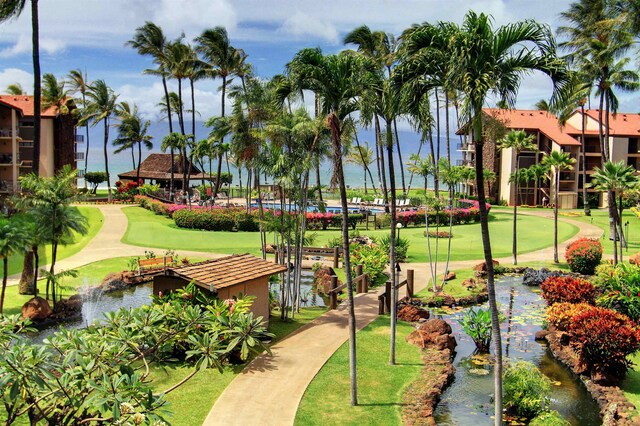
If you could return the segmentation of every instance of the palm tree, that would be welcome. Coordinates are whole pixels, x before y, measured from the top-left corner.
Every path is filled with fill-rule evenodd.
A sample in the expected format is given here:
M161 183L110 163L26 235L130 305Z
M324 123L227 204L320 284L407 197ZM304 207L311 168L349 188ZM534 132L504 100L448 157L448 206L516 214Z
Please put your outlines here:
M303 49L296 54L294 58L287 66L291 77L300 88L311 90L318 94L322 100L322 111L326 116L326 121L331 129L335 173L339 186L342 211L342 227L343 253L349 304L349 333L351 393L351 405L357 405L356 356L355 327L355 316L353 294L353 284L349 251L348 207L343 168L343 136L345 121L357 106L352 100L358 98L370 82L369 78L374 69L365 69L365 64L363 60L355 56L346 54L332 55L323 55L320 49Z
M549 168L553 175L554 189L553 187L554 199L554 262L559 263L558 250L558 234L557 230L558 210L558 199L560 176L560 172L573 169L572 165L576 160L571 158L569 153L567 153L556 151L552 151L549 155L545 155L542 161L543 165Z
M241 55L237 55L237 51L231 44L226 29L220 25L214 28L205 30L199 37L195 39L197 45L195 50L203 56L205 63L203 70L204 73L215 77L219 77L223 80L220 87L221 91L221 117L225 117L225 106L227 85L230 81L230 77L235 73L238 68L243 66L245 58ZM220 176L218 175L216 181L214 195L218 193L220 182ZM221 170L222 156L218 157L218 170Z
M21 85L22 84L15 82L17 83L9 84L5 90L7 94L12 95L25 95L26 93L23 89Z
M596 167L592 176L591 186L600 191L605 191L614 195L608 201L613 207L613 211L615 212L614 221L615 232L613 240L614 248L614 264L618 263L617 241L620 241L620 249L619 256L622 261L623 238L622 225L622 194L638 185L638 179L634 167L625 165L624 161L616 163L609 161L603 164L602 169ZM616 206L616 195L620 197L619 202L620 211Z
M79 69L69 71L68 80L72 93L80 93L82 98L82 113L83 115L87 107L87 101L86 96L89 86L88 76L86 72L84 73ZM87 174L88 162L88 157L90 144L89 137L89 124L87 121L85 124L86 143L86 147L84 163L84 174ZM87 182L85 181L84 185L87 186Z
M55 268L58 246L65 245L73 241L73 232L83 235L88 231L87 219L79 212L77 208L70 205L74 198L76 192L75 187L75 179L77 171L67 164L51 178L38 177L33 173L20 177L21 187L26 191L29 202L33 207L32 211L38 222L43 225L40 231L44 237L45 241L52 244L51 264L49 274L50 278L55 275ZM52 286L52 298L55 305L56 299L55 286ZM48 277L47 284L46 296L48 299L50 281Z
M172 110L174 104L170 99L170 94L167 85L167 78L169 75L169 62L166 50L167 48L167 40L161 28L152 22L146 21L144 25L136 29L133 39L125 43L137 50L139 54L152 57L158 68L154 70L145 70L146 74L160 75L162 80L164 95L164 104L166 108L163 110L167 115L169 130L169 134L173 133ZM171 200L173 199L174 187L174 153L172 149L171 154L171 175L169 192Z
M107 177L108 193L108 200L111 201L112 197L108 164L108 148L110 120L111 116L116 110L116 103L118 96L103 80L97 80L90 85L87 94L89 100L84 117L82 119L82 123L92 120L92 127L97 125L101 121L103 121L104 127L104 143L103 148L105 164L105 172Z
M10 219L4 218L0 218L0 255L3 260L3 274L2 287L0 297L0 314L3 314L3 308L7 283L8 271L8 261L10 256L16 252L22 252L26 243L26 236L24 232L24 225L15 217Z
M127 102L122 102L116 111L116 115L119 117L120 121L117 126L118 134L118 138L113 141L113 145L120 147L113 153L118 153L130 148L132 150L133 164L137 171L136 176L136 182L139 182L140 176L140 168L142 152L142 146L144 145L145 149L149 150L153 149L152 136L146 133L150 124L149 120L144 121L140 115L135 104L131 107ZM137 147L138 155L137 168L136 165L134 151Z
M515 154L515 174L514 185L515 187L513 203L513 237L512 252L514 261L514 265L517 265L517 200L519 192L519 186L518 175L520 154L524 151L535 151L537 148L533 135L527 135L524 130L517 131L513 129L507 136L497 143L499 147L504 150L509 149Z
M479 202L481 221L481 231L488 276L488 287L495 358L494 382L495 386L495 422L498 426L502 421L502 347L498 312L495 295L494 277L484 185L483 148L484 144L483 117L482 109L490 93L497 94L500 100L512 106L515 101L521 79L526 73L536 70L551 75L555 89L561 87L565 77L564 63L556 57L554 40L548 28L533 21L517 22L493 29L490 17L470 11L465 17L461 28L449 45L449 49L453 66L450 74L452 87L464 94L463 107L475 144L476 188ZM421 48L414 52L408 51L408 55L396 68L396 80L399 86L408 81L422 79L435 74L434 65L421 55ZM433 37L430 31L414 31L403 35L403 45L429 45Z
M30 0L31 9L32 37L32 51L34 78L34 123L33 146L33 156L34 160L32 170L39 175L40 142L41 128L41 77L39 53L39 27L38 0ZM3 0L0 4L0 22L4 22L11 19L16 18L21 15L24 10L27 0Z
M183 148L186 147L188 140L186 136L181 134L177 132L173 132L163 138L161 146L161 151L165 152L169 149L171 153L178 149L178 152L182 152ZM172 162L172 175L173 173L173 160ZM170 154L173 158L174 154Z
M368 166L372 164L376 160L373 158L374 154L367 141L364 145L365 146L359 145L355 147L355 152L351 152L347 158L347 162L363 167L364 177L364 193L367 194L367 172L368 172L373 186L374 182L370 171Z

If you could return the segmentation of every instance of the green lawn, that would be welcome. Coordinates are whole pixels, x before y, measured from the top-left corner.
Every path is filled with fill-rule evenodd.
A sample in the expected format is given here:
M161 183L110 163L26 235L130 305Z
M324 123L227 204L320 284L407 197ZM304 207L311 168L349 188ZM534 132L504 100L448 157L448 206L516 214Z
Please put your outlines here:
M636 353L631 359L634 364L633 369L628 372L626 378L621 384L621 388L628 400L636 406L636 410L637 416L640 416L640 353Z
M199 372L184 385L167 395L167 399L171 404L169 409L173 414L168 417L169 422L175 426L188 426L202 424L211 408L224 389L245 366L225 366L222 373L215 369L209 369ZM325 308L310 307L301 309L295 320L284 322L279 319L278 312L274 311L270 321L269 330L276 335L272 344L280 340L299 328L326 312ZM182 365L167 364L160 366L154 366L150 377L153 381L153 386L156 391L161 391L168 388L182 379L191 371L192 367Z
M325 364L307 388L297 412L295 425L396 425L401 424L402 396L405 389L409 384L418 379L424 365L421 359L420 350L406 342L405 337L414 329L409 323L398 322L396 366L388 365L389 351L389 318L383 315L357 333L358 367L357 373L358 383L358 406L352 407L349 402L349 365L348 342L344 343Z
M607 209L593 209L590 217L582 215L570 218L586 223L590 223L599 227L604 231L604 237L600 240L603 245L606 254L613 255L613 241L609 240L609 219ZM628 221L629 223L629 231L628 233L629 247L628 251L624 249L623 257L640 252L640 218L636 217L630 210L623 210L623 224ZM582 213L582 210L572 210L569 212Z
M82 235L74 234L74 243L64 246L58 247L57 260L61 260L77 253L88 244L90 240L94 238L101 228L104 222L104 218L102 213L97 207L77 206L78 210L87 218L89 227L87 235ZM14 254L9 259L9 275L21 272L23 263L23 254ZM46 246L41 246L39 250L40 264L41 266L48 263L51 255L51 245L47 244Z
M123 241L128 244L169 249L227 253L246 253L259 254L259 234L242 232L216 232L181 229L177 227L171 219L158 215L139 207L128 207L123 209L129 220L129 225ZM553 220L530 216L519 216L518 227L519 252L524 253L548 247L553 243ZM455 225L453 232L451 260L470 260L484 258L479 224ZM510 255L512 240L512 220L510 214L491 214L490 230L494 257L505 257ZM401 237L409 240L410 244L408 255L410 262L427 262L427 245L423 227L401 229ZM573 237L579 228L559 221L559 242ZM317 231L315 246L323 246L331 239L339 235L340 230ZM388 234L388 230L359 229L359 233L379 237ZM439 245L438 259L442 260L446 259L447 240L441 239Z

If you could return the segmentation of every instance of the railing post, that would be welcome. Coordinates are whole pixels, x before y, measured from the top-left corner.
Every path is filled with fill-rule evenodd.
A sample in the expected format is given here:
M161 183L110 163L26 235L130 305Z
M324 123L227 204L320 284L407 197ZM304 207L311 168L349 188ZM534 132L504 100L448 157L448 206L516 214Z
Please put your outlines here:
M339 266L339 250L338 246L335 246L334 249L334 257L333 266L334 268L338 268Z
M330 302L330 309L333 310L337 309L337 292L333 290L337 289L337 285L338 277L334 275L335 276L331 276L331 281Z
M365 273L363 287L363 291L364 293L368 293L369 291L369 275Z
M378 298L378 315L383 315L385 312L385 306L384 295L380 295Z
M356 293L358 294L363 292L363 281L362 279L358 279L356 285ZM357 266L356 264L356 277L360 277L361 276L363 271L363 267L362 264L358 264Z
M277 246L274 251L275 257L274 263L277 264L279 264L279 249ZM266 247L265 248L266 250Z
M407 272L407 279L406 277L407 283L407 295L409 298L413 298L414 294L414 270L412 269L408 269Z
M391 308L390 304L391 300L391 283L390 281L386 281L385 286L385 298L386 312L389 313L391 312Z

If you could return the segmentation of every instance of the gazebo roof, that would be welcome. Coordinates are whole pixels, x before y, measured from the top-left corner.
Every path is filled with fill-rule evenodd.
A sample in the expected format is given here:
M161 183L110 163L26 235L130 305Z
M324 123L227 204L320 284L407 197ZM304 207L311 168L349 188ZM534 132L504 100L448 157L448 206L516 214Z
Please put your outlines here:
M140 178L145 179L166 180L170 180L171 176L171 154L154 153L149 155L140 165ZM210 179L209 175L203 173L191 162L191 171L190 180ZM179 180L183 172L181 161L175 160L173 170L175 179ZM121 179L134 179L139 175L136 169L117 175ZM189 160L187 160L187 169L189 166Z
M209 260L191 265L181 267L171 268L167 269L168 274L181 277L187 280L192 280L201 287L207 288L211 291L217 290L259 278L276 274L287 270L286 266L281 265L266 261L249 254L235 254L221 258Z

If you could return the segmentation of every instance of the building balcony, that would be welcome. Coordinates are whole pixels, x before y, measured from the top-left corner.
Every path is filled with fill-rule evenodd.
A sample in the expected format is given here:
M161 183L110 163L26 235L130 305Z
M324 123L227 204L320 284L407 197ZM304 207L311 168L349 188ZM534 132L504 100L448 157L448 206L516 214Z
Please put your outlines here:
M0 128L0 138L12 138L12 133L11 129L4 128Z
M475 144L471 143L458 143L457 146L457 151L475 152Z
M76 152L75 155L75 160L78 161L84 161L85 157L85 153L81 152Z
M74 140L76 144L80 144L84 143L84 135L80 135L76 134Z
M459 159L457 160L456 161L456 166L467 166L471 167L473 166L473 162L470 160L465 160Z

